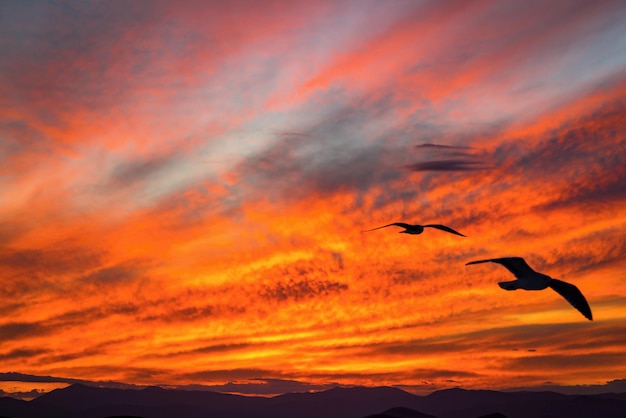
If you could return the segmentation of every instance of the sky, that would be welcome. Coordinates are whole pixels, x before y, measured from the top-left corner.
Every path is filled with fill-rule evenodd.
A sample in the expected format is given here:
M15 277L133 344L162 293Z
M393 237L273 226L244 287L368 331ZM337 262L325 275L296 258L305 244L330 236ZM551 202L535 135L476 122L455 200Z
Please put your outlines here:
M492 389L546 385L600 385L626 378L626 5L623 1L433 1L374 0L342 1L34 1L0 1L0 372L149 385L202 385L240 393L280 393L292 390L316 390L336 385L394 385L419 394L449 387ZM576 285L587 298L595 320L588 321L555 292L502 291L497 282L514 278L504 267L493 263L465 266L468 261L507 256L523 256L533 269ZM467 237L430 228L420 235L399 234L399 227L362 231L394 222L448 225Z

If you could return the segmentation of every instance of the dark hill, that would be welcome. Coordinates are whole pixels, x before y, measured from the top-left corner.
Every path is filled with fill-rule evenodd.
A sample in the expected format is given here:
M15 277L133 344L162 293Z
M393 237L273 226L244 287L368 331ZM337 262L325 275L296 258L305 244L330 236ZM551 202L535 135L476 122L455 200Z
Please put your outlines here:
M314 393L296 393L281 395L270 400L272 416L284 416L306 418L333 417L362 417L377 411L382 411L399 406L410 407L422 398L396 388L387 387L367 388L363 387L347 388L341 388L337 387L326 391Z
M294 393L268 398L249 397L204 391L171 390L155 387L140 389L121 389L99 388L78 384L62 389L58 389L27 402L9 398L0 398L0 416L32 418L95 418L129 416L152 418L184 417L189 418L361 418L369 416L383 418L425 418L430 415L439 418L474 418L484 416L497 417L496 412L509 418L560 417L579 418L626 418L626 401L621 394L582 396L564 395L552 392L517 392L473 391L454 389L436 392L428 396L416 396L395 388L386 387L370 388L338 388L316 393Z
M10 417L15 416L19 416L21 412L28 406L28 402L8 397L0 397L0 416L6 416Z
M100 388L80 384L76 384L63 389L58 389L30 401L33 417L50 417L73 416L69 410L76 411L75 416L81 416L85 418L99 418L104 416L127 415L154 417L158 418L162 417L183 416L191 418L198 417L205 417L207 413L220 414L234 413L246 417L254 411L261 408L264 398L248 397L204 391L167 390L159 387L150 387L139 390L131 389L122 389ZM54 415L45 411L56 411L63 411L59 414Z
M412 409L401 407L395 407L378 414L369 415L364 418L437 418L437 417L419 412Z

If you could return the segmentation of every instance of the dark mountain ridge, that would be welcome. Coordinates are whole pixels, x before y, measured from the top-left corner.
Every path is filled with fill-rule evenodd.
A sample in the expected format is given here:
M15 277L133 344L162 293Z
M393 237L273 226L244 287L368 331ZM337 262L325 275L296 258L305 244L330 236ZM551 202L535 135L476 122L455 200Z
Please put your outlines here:
M326 391L306 393L290 393L269 398L253 397L214 392L167 389L152 387L141 389L124 389L102 388L76 384L63 389L57 389L28 402L5 397L0 399L0 416L31 418L99 418L115 416L132 416L150 418L168 418L177 416L189 418L213 417L218 418L362 418L368 416L393 416L403 412L406 416L431 416L439 418L473 418L498 414L511 418L563 417L576 418L626 418L626 394L576 395L566 395L553 392L504 392L481 390L447 389L424 396L414 395L397 388L387 387L374 387L334 388Z
M363 418L437 418L431 415L421 413L408 408L402 407L396 407L385 411L381 413L369 415Z

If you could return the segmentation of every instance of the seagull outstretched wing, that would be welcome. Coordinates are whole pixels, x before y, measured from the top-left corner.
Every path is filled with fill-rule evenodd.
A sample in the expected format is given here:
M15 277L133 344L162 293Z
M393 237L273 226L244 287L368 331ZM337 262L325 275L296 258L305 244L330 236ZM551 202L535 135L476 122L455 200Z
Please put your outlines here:
M523 258L519 257L505 257L503 258L489 259L483 260L479 260L466 263L466 265L482 263L488 262L492 262L500 264L508 270L517 278L520 278L537 273L527 264Z
M429 227L438 229L444 231L461 236L465 237L466 236L453 229L444 225L438 224L429 224L427 225L423 225L423 227Z
M398 222L394 223L393 223L382 226L367 230L361 231L362 232L368 232L384 228L391 226L398 226L408 229L412 227L412 225L404 223Z
M549 286L564 298L575 308L583 314L588 320L593 320L591 309L587 301L582 293L575 285L556 279L552 279L548 284Z

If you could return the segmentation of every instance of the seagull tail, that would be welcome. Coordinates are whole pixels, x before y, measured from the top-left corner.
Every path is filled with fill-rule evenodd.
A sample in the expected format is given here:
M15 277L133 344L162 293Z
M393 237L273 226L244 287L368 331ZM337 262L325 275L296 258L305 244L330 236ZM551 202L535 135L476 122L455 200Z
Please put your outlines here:
M500 282L498 282L498 284L501 288L509 291L513 290L517 290L519 288L518 281L516 280L512 281Z

